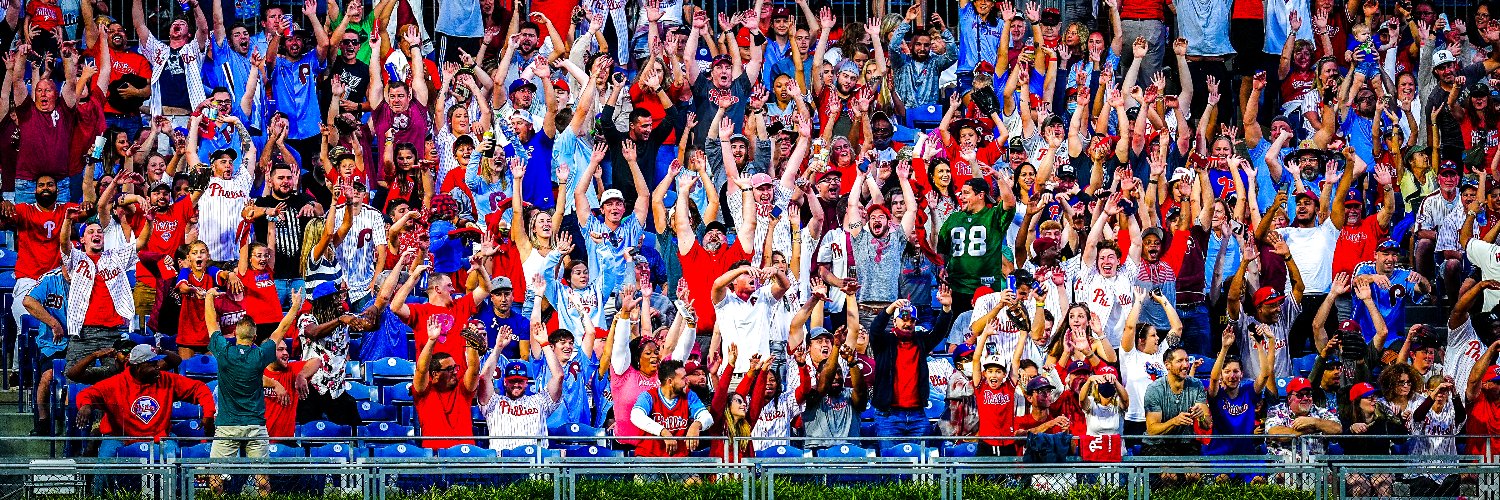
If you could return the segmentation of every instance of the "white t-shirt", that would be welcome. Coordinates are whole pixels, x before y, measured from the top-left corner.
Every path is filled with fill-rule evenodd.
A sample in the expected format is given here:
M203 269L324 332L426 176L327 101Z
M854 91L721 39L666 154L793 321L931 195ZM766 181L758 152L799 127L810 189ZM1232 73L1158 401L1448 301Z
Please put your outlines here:
M1125 419L1134 422L1144 422L1146 415L1144 408L1145 394L1148 386L1166 373L1163 357L1165 352L1165 348L1159 347L1155 354L1147 354L1138 349L1127 350L1119 348L1118 358L1120 366L1120 379L1124 382L1127 393L1131 396L1129 406L1125 414Z
M761 287L751 294L749 300L743 300L733 293L726 293L724 299L715 305L716 318L721 337L721 355L728 360L728 347L732 344L738 347L739 358L735 361L735 374L741 374L748 370L749 359L757 354L764 358L771 355L770 342L775 336L772 335L773 321L772 314L779 301L771 294L771 287L767 285ZM784 331L780 336L786 336Z
M1087 433L1094 436L1117 435L1122 433L1121 411L1118 407L1118 397L1115 398L1114 404L1110 405L1101 404L1091 396L1087 396L1087 403L1083 412L1086 425Z
M494 394L482 405L481 410L486 419L489 435L494 436L545 436L547 432L546 418L559 407L559 402L541 393L535 393L514 400L504 394ZM489 445L490 449L500 451L528 445L546 446L545 442L533 439L491 439Z
M1132 276L1139 275L1139 266L1134 258L1128 258L1116 271L1113 277L1104 277L1093 264L1084 264L1081 259L1073 259L1064 266L1072 285L1073 301L1085 303L1091 312L1098 316L1103 333L1112 346L1118 346L1123 333L1124 325L1130 309L1134 301Z
M1339 235L1339 229L1330 221L1326 220L1322 223L1312 228L1287 227L1276 230L1286 242L1292 257L1301 274L1305 293L1316 294L1325 294L1330 291L1332 283L1332 268L1334 252Z

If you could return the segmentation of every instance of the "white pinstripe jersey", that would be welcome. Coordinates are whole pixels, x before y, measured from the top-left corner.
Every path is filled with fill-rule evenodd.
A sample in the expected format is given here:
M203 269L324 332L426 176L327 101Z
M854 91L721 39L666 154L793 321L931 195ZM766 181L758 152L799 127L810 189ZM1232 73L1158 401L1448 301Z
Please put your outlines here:
M368 287L375 276L375 267L378 256L376 251L378 246L388 244L384 217L379 211L366 204L362 204L353 217L350 231L338 245L338 256L349 291L351 301L357 301L371 294ZM334 208L333 220L342 222L343 212L347 205L341 205Z
M253 176L254 165L247 161L238 166L238 170L230 180L211 176L208 185L198 201L199 227L199 237L208 247L210 260L218 261L233 261L238 259L239 248L236 231L243 220L241 213L245 205L254 201L248 195Z

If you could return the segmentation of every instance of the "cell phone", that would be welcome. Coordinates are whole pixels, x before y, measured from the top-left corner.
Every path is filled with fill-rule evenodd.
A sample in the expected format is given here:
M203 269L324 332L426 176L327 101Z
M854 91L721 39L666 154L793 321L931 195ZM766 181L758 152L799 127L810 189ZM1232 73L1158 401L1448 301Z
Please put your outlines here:
M783 211L779 206L777 207L773 207L771 214L772 218L778 218L782 215Z
M625 83L626 79L625 75L619 72L615 72L612 77L612 81L617 84L621 84Z
M211 106L204 109L203 114L204 117L209 120L217 120L218 116L218 107Z

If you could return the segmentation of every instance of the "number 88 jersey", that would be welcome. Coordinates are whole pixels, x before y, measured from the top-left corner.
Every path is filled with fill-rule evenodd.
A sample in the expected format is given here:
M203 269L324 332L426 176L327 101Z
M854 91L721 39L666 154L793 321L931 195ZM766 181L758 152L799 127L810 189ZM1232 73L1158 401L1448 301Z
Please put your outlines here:
M970 294L979 287L981 278L1001 275L1004 258L1002 249L1006 231L1014 215L1014 211L992 206L971 214L963 211L955 211L946 219L940 232L937 251L942 253L947 259L948 283L955 293Z

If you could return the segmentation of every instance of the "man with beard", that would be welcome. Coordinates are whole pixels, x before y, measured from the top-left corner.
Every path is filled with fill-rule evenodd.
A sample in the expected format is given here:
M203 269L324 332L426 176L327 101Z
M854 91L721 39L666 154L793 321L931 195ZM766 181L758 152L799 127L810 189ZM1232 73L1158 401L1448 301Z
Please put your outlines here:
M59 266L70 248L64 246L59 250L60 237L64 224L71 224L69 214L75 217L79 206L73 203L57 204L58 184L53 176L43 174L37 177L33 193L34 202L15 204L8 201L0 202L0 227L14 231L18 253L15 269L14 297L26 297L45 273ZM21 324L22 317L28 314L22 301L15 301L12 310L16 323ZM38 86L50 85L50 80L39 80Z
M51 79L36 79L27 98L1 120L13 122L16 147L25 146L25 154L14 155L14 193L6 193L7 200L23 203L36 202L37 180L45 174L54 184L51 189L54 194L61 190L61 201L69 201L70 172L81 170L81 160L84 153L83 144L75 145L74 137L87 137L103 131L101 111L110 78L111 58L98 59L102 66L95 80L96 92L84 87L83 95L74 96L72 80L60 91L57 83ZM20 71L6 75L19 90L25 88ZM142 128L138 122L134 128Z
M124 129L130 137L135 137L143 126L139 106L153 96L153 86L149 83L153 77L152 65L144 56L127 48L127 36L122 24L114 19L106 22L81 22L85 29L84 40L101 42L94 44L83 54L98 61L101 80L100 93L95 100L101 102L108 126ZM80 20L95 20L94 1L80 1ZM101 47L107 47L109 64L105 65ZM135 107L135 109L117 109L116 104Z
M1213 422L1207 403L1207 393L1202 381L1191 376L1196 365L1189 359L1187 351L1180 347L1169 348L1165 358L1166 377L1153 382L1145 391L1146 431L1149 436L1192 436L1196 427L1212 428ZM1151 456L1186 456L1199 454L1200 446L1196 440L1153 438L1146 438L1143 454Z
M709 298L714 280L728 271L731 264L743 260L750 260L755 251L754 244L756 238L748 237L752 233L739 231L738 244L727 244L727 227L723 222L711 221L707 223L700 237L695 234L695 226L689 211L689 198L679 191L674 208L672 227L676 235L676 244L682 265L682 276L689 294L693 299L693 312L697 316L700 334L711 334L715 323L714 302ZM769 174L758 174L751 177L752 190L758 195L763 191L774 191Z
M765 37L759 33L759 15L746 16L744 27L750 31L753 37L749 62L743 63L738 56L739 46L731 42L729 55L722 54L714 58L706 78L698 64L687 64L687 80L692 83L693 100L697 117L713 117L718 105L716 96L727 93L737 99L725 112L724 116L734 124L734 131L739 132L743 126L751 87L760 80ZM699 40L708 23L707 14L694 15L685 54L696 54ZM700 148L708 136L712 120L700 120L693 134Z
M662 121L654 126L650 112L638 105L629 113L628 132L622 133L612 125L600 128L600 135L610 146L610 168L606 173L608 185L618 187L629 202L649 196L649 191L641 187L633 188L633 165L644 165L655 174L658 154L666 140L677 127L678 111L673 109L673 100L667 93L667 87L655 88L651 96L642 98L657 100L666 113ZM606 100L601 112L606 123L614 123L617 110L615 104L619 100L611 98ZM625 86L617 77L609 89L611 97L618 97ZM550 182L531 182L535 190L546 191L550 189ZM626 141L633 146L634 158L625 158ZM547 97L548 109L555 109L556 104L555 97ZM549 138L556 135L555 127L546 127ZM545 118L550 121L553 115L550 111ZM546 84L547 90L551 91L551 84ZM542 168L543 176L548 169Z
M171 20L168 30L168 40L164 43L153 35L147 26L143 0L133 0L132 8L135 33L140 39L139 48L141 55L151 62L153 72L156 76L152 80L152 100L148 104L153 116L185 116L205 99L204 86L201 80L204 49L208 41L209 29L208 22L197 0L185 1L192 13L195 26L189 27L187 19L180 17Z
M885 438L922 436L927 434L929 423L923 410L929 400L929 369L924 356L943 341L953 322L953 303L955 296L946 285L939 288L937 297L942 306L942 311L935 321L933 329L925 332L916 329L915 310L907 299L895 300L874 318L869 336L876 366L881 367L875 374L872 403L877 410L875 422L877 435ZM899 442L889 441L882 443L882 447L891 446Z
M208 98L198 103L193 109L193 113L204 118L196 130L199 143L198 159L206 164L211 160L208 156L211 152L226 148L234 150L242 156L245 152L240 149L241 139L236 128L224 121L232 116L246 123L251 121L245 108L235 104L242 102L232 97L228 88L216 87L208 93Z
M499 359L506 356L501 352L509 340L497 339L495 347L480 370L482 374L478 387L477 396L480 409L486 420L488 432L492 436L542 436L548 433L548 419L561 405L563 377L552 377L539 387L537 392L527 394L532 377L528 373L527 363L522 361L511 361L505 365L500 394L495 394L494 373ZM491 449L499 451L530 445L546 446L545 442L523 439L493 439L488 443ZM550 373L562 373L562 367L553 347L544 343L541 352ZM529 335L538 336L543 332L543 325L536 323Z
M1326 298L1332 284L1332 262L1339 235L1339 229L1329 220L1323 218L1320 208L1327 200L1306 189L1295 192L1295 210L1291 225L1274 231L1277 236L1268 242L1280 248L1274 240L1282 240L1288 251L1287 255L1295 259L1300 276L1294 277L1296 283L1305 288L1305 294L1299 293L1296 298L1300 305L1298 312L1290 315L1295 317L1295 326L1289 325L1293 336L1285 339L1293 357L1315 352L1308 342L1312 316ZM1293 265L1289 258L1287 264L1289 275ZM1248 347L1249 342L1241 345Z
M1149 227L1144 230L1141 237L1140 254L1135 257L1140 264L1140 273L1134 277L1134 285L1154 293L1159 292L1168 303L1160 304L1153 300L1142 305L1139 320L1160 330L1167 330L1170 326L1167 321L1165 307L1177 308L1177 272L1175 267L1162 259L1167 247L1164 231L1159 227Z
M1444 161L1439 168L1437 180L1439 190L1423 200L1417 212L1414 241L1412 250L1414 263L1419 274L1432 276L1441 271L1444 283L1457 283L1464 254L1457 241L1450 241L1439 236L1441 225L1454 214L1466 209L1458 193L1458 186L1462 179L1462 174L1457 164L1451 161ZM1435 257L1442 258L1442 266L1439 272L1434 269ZM1487 297L1486 306L1492 305L1492 301ZM1454 301L1457 297L1444 297Z
M245 153L243 163L236 168L235 162L240 156L234 149L221 149L210 153L211 176L206 187L191 196L198 201L199 227L199 239L209 247L210 259L221 263L237 260L238 246L236 230L244 218L243 209L250 201L248 196L255 172L255 147L242 121L232 115L221 120L227 125L235 127L239 132L241 148ZM189 168L197 168L202 163L198 158L199 134L189 134L187 142L187 163ZM195 130L200 126L203 116L191 117L189 128Z
M1015 199L1007 178L999 178L1001 203L994 206L990 205L988 185L984 179L968 179L957 192L960 209L948 217L938 235L938 243L935 250L946 258L947 286L952 288L953 302L959 309L955 314L968 310L972 307L975 290L981 285L984 278L1000 274L1005 257L1004 238L1014 216Z
M1231 281L1226 299L1227 316L1236 329L1242 367L1246 377L1257 380L1262 374L1262 370L1275 370L1278 376L1289 376L1291 372L1291 344L1310 341L1310 332L1294 332L1294 324L1304 310L1304 279L1298 264L1286 242L1276 233L1269 233L1267 237L1276 253L1285 260L1291 290L1290 299L1281 291L1268 286L1262 286L1254 292L1250 305L1254 309L1248 312L1242 310L1247 270L1260 254L1248 245L1242 246L1242 263ZM1258 350L1268 347L1275 349L1274 366L1261 366ZM1311 317L1305 325L1311 325Z
M228 90L233 103L240 103L248 88L247 83L251 65L251 37L249 27L237 22L227 26L223 1L214 1L214 16L212 36L209 48L213 63L203 71L203 83L215 89L222 88ZM252 95L251 110L242 110L238 105L232 106L231 111L248 123L251 130L258 132L262 127L261 117L264 113L265 97L263 92L256 92ZM264 56L264 51L258 54Z
M267 183L270 192L244 207L241 212L242 217L254 225L256 241L263 243L267 241L270 221L274 221L276 255L273 272L277 285L279 298L284 307L288 303L292 290L303 290L302 267L302 237L309 222L322 213L321 208L312 197L297 189L297 179L293 166L279 163L272 165Z
M275 351L275 360L263 370L263 376L271 379L281 390L275 387L267 388L264 395L267 433L270 438L292 438L296 430L296 416L302 399L308 392L310 379L322 368L321 358L291 361L289 346L290 342L285 340L276 344Z
M844 223L853 256L854 269L860 279L857 293L860 312L859 320L862 327L868 328L875 316L898 297L902 266L902 257L910 240L915 240L916 210L907 210L900 219L898 228L892 228L893 217L890 208L884 204L872 203L863 209L854 201L859 200L865 183L861 182L855 184L849 197L851 201L845 214ZM904 161L896 166L896 173L904 199L915 199L910 179L912 175L910 162Z
M143 208L135 213L131 223L131 227L139 227L143 224L149 225L148 238L140 252L143 258L136 268L137 283L133 291L139 316L149 315L157 297L157 281L164 275L170 276L171 270L163 268L160 261L163 257L174 256L185 240L186 232L197 217L196 201L201 192L173 201L170 185L159 184L151 188Z
M470 407L479 384L480 357L479 348L474 342L483 343L482 339L469 339L469 335L477 336L479 332L449 335L450 343L460 345L466 362L461 366L449 352L434 352L445 327L439 317L426 316L425 325L417 322L417 328L424 333L421 351L417 357L414 375L409 390L414 399L416 414L423 436L456 437L473 435ZM431 449L440 449L462 444L474 445L473 438L453 439L425 439L421 445ZM458 319L468 316L453 316ZM454 411L456 407L464 410Z
M1423 102L1422 117L1432 117L1434 110L1448 103L1448 96L1460 93L1466 82L1479 82L1483 76L1487 74L1486 65L1496 64L1489 59L1463 67L1454 54L1449 49L1439 49L1432 52L1431 80L1424 78L1418 87L1431 89ZM1465 139L1458 120L1443 119L1433 122L1438 128L1440 143L1438 158L1458 158L1463 156L1464 144Z
M290 125L285 136L286 143L301 158L318 158L323 116L317 94L318 80L325 68L329 43L328 35L317 15L317 6L314 0L304 2L303 9L310 31L306 28L295 30L288 36L281 35L289 26L269 32L266 58L270 81L265 90L276 104L276 109L287 116ZM421 76L414 76L413 81L421 81ZM407 33L408 40L416 36L411 33Z
M805 437L814 438L831 438L822 441L809 440L806 446L813 449L830 447L842 443L840 439L859 434L855 422L867 403L869 393L864 384L862 371L855 366L855 341L860 335L857 310L852 299L846 296L846 324L850 330L846 335L844 344L839 344L831 331L817 325L807 331L805 318L811 314L816 302L821 302L824 298L815 294L807 303L813 307L805 307L793 318L790 335L790 345L802 345L801 337L807 332L807 363L798 365L798 369L806 369L814 383L806 395L806 407L803 417Z
M940 15L934 12L931 16L932 27L941 32L943 51L937 52L932 51L932 31L926 26L914 29L913 24L919 19L922 9L922 3L914 3L906 11L902 22L891 35L888 51L892 59L895 82L894 92L909 110L937 103L939 98L940 72L956 60L956 51L945 48L956 46L956 42L949 31L945 29Z
M1312 385L1306 378L1296 377L1288 381L1286 387L1287 398L1285 402L1269 408L1264 422L1265 434L1280 436L1298 436L1324 434L1339 434L1343 432L1343 427L1334 411L1316 404ZM1281 456L1289 459L1294 452L1291 441L1270 438L1267 442L1267 451L1271 454ZM1323 440L1317 438L1306 441L1314 453L1323 453Z
M351 310L362 310L375 300L375 277L394 263L386 263L388 239L384 217L380 211L369 205L370 192L364 184L357 180L350 184L353 196L342 205L334 207L333 220L343 220L344 214L340 211L355 210L350 226L340 225L338 234L333 239L337 244L339 263L349 287Z
M164 355L160 354L151 345L141 344L131 349L127 359L127 370L80 391L76 399L78 408L77 427L87 433L97 420L107 419L113 436L154 438L163 445L163 452L175 456L176 442L166 438L173 404L180 401L202 406L205 432L213 432L216 407L213 395L204 383L162 370ZM99 447L98 457L113 457L119 449L138 440L127 441L117 438L104 440ZM102 414L96 418L96 410Z

